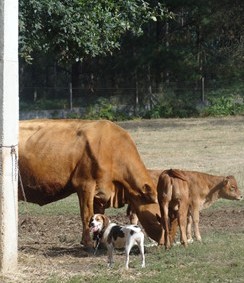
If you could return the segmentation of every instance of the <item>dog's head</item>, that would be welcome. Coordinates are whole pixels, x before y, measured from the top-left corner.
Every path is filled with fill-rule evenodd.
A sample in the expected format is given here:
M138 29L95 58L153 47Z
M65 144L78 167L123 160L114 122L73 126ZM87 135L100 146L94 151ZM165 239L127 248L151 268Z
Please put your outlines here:
M99 233L106 229L106 228L109 224L110 220L109 219L106 215L102 214L96 214L92 216L89 223L90 231L94 233Z

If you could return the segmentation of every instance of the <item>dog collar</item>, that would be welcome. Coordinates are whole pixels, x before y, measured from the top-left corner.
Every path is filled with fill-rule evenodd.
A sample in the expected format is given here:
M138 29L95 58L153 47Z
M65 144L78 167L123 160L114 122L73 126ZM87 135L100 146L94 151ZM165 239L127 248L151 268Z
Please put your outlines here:
M94 233L93 238L94 242L95 240L96 242L95 248L94 255L96 255L96 253L101 242L101 240L103 236L103 229L102 231L98 233Z

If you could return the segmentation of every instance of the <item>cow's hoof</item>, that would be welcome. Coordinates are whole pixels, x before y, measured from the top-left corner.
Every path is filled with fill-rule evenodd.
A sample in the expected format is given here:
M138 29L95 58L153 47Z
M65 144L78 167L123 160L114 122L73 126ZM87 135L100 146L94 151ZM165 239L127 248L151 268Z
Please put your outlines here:
M88 254L88 255L92 254L93 256L94 252L94 248L89 246L84 246L83 245L82 250Z
M86 252L88 254L94 254L94 248L93 243L85 243L81 240L80 244L82 248L82 251Z

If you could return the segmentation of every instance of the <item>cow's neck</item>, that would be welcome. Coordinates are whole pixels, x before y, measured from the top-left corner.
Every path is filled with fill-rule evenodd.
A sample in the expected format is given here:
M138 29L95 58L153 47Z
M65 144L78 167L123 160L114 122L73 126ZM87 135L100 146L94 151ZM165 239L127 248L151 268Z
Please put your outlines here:
M222 187L223 187L223 183L224 177L220 176L212 176L209 178L208 185L208 190L209 190L204 203L204 208L206 208L213 204L216 201L220 198L220 194L219 193Z

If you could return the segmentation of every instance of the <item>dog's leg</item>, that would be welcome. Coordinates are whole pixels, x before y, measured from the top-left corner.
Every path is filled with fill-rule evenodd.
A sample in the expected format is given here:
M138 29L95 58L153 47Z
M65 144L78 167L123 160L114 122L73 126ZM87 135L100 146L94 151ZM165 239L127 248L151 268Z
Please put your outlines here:
M143 233L141 239L137 241L137 244L139 248L141 256L142 262L142 263L141 267L144 268L145 266L145 260L144 245L144 235Z
M129 256L131 249L133 245L132 240L131 242L130 237L126 242L125 253L126 251L126 262L125 266L127 270L129 267Z
M108 267L111 268L113 263L113 245L112 244L108 244L107 246L108 254Z

